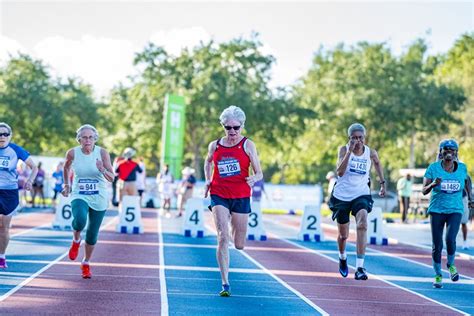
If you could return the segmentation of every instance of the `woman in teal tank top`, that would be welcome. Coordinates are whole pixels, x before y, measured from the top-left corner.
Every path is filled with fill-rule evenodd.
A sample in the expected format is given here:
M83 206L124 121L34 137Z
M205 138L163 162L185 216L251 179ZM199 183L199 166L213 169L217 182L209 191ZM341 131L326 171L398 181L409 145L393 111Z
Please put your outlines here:
M458 233L464 208L462 198L462 193L466 185L467 171L466 165L457 160L458 146L457 142L451 138L440 143L439 161L430 164L424 176L423 191L425 195L431 192L431 198L428 213L430 216L430 220L433 248L432 253L433 267L435 271L435 280L433 284L434 288L442 288L442 277L441 260L443 245L443 235L444 227L446 227L447 267L449 271L451 280L454 282L458 281L459 275L454 263L456 248L456 237ZM470 188L468 194L470 203L472 206L472 200Z
M76 138L80 145L67 151L63 175L64 181L62 194L67 197L70 193L72 197L71 207L72 205L73 220L72 224L73 230L73 240L69 252L69 259L74 260L77 258L81 241L81 233L84 229L89 218L89 223L87 228L85 244L85 255L81 264L82 278L91 278L90 266L89 263L98 237L98 233L108 205L107 186L107 182L112 182L114 176L109 153L104 149L95 144L98 139L98 131L91 125L87 124L80 127L77 131ZM74 174L74 181L71 189L70 184L71 170Z

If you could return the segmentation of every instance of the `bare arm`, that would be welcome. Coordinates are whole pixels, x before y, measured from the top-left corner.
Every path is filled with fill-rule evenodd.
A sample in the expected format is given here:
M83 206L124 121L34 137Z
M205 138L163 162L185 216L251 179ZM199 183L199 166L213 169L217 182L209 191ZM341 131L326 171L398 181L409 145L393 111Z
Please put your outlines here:
M347 168L350 156L351 151L347 150L346 146L341 146L339 150L338 157L338 161L337 165L336 172L339 177L343 176Z
M423 195L426 195L431 192L432 189L441 183L441 178L436 178L433 182L433 179L428 178L424 177L423 182L423 186L422 191Z
M384 197L385 195L385 189L386 185L383 172L383 169L379 159L378 154L375 149L371 149L370 157L375 168L377 174L379 178L380 188L379 196Z
M36 165L31 158L32 157L28 157L25 162L28 167L32 170L30 175L26 182L25 187L26 190L31 191L33 182L36 177L38 170L38 169Z
M113 182L114 176L113 168L111 162L110 156L108 152L105 149L101 148L101 159L103 160L97 160L96 165L98 169L104 176L109 182Z
M204 165L204 172L206 184L205 185L205 197L207 197L209 192L212 174L212 169L213 161L212 163L213 157L213 155L216 149L216 147L217 141L214 141L209 144L208 149L208 153L205 160Z
M471 205L468 206L470 207L474 207L473 203L474 204L472 193L472 183L470 178L468 176L465 181L465 189L467 194L468 200Z
M247 139L246 147L246 151L250 158L250 160L254 173L255 174L246 178L248 184L252 187L256 181L263 179L263 175L258 155L255 144L251 141Z
M67 197L71 191L71 186L69 182L71 171L71 167L74 160L74 149L70 149L66 154L66 160L64 164L63 171L63 190L62 192L63 196Z

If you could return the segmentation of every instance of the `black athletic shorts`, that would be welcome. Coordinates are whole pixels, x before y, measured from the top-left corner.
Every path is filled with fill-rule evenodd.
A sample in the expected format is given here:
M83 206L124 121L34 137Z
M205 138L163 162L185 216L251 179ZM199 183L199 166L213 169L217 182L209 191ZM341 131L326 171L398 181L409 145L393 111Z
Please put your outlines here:
M337 199L332 194L328 204L333 213L332 218L333 220L337 219L337 223L342 224L347 224L350 220L350 214L352 211L352 215L355 216L359 210L364 209L369 213L371 212L373 204L373 200L371 195L362 195L351 201L344 201Z
M247 214L251 213L250 200L250 198L244 198L228 199L212 194L211 197L211 204L209 208L212 212L212 207L219 205L223 206L228 209L231 213L238 213Z

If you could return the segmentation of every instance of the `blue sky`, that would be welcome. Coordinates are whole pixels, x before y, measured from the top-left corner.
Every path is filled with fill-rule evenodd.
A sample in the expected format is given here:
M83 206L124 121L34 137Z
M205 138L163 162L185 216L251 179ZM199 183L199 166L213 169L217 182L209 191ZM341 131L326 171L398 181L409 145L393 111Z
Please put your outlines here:
M445 53L462 33L474 30L474 1L444 2L420 1L416 2L402 1L356 1L336 2L308 1L300 2L268 1L258 2L242 1L207 2L195 1L184 2L140 1L103 1L91 2L68 0L54 0L47 2L38 0L10 1L0 0L0 62L7 60L8 54L20 50L43 60L50 66L53 73L62 76L78 76L91 83L100 95L106 95L107 91L120 81L126 82L126 77L137 72L132 65L133 54L141 50L148 41L165 46L170 52L179 53L180 48L193 46L202 41L215 40L219 42L241 36L248 37L254 31L259 33L265 52L273 54L278 59L273 71L272 86L292 84L309 69L314 52L321 46L330 48L342 42L350 46L360 41L385 42L398 55L417 38L422 37L427 40L431 54Z

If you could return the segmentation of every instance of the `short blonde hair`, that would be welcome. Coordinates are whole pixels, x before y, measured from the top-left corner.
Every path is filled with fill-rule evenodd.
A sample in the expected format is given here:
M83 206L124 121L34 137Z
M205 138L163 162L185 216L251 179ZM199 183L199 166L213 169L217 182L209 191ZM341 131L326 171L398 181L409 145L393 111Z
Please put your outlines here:
M12 133L12 129L8 124L4 122L0 122L0 128L2 127L7 129L8 130L11 135Z

